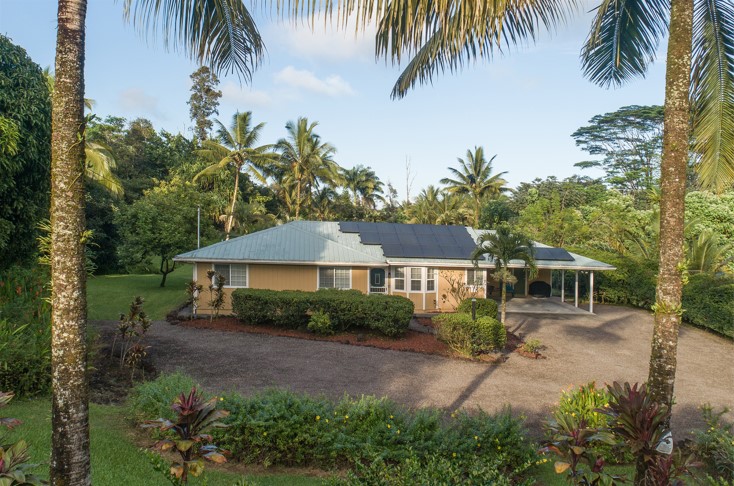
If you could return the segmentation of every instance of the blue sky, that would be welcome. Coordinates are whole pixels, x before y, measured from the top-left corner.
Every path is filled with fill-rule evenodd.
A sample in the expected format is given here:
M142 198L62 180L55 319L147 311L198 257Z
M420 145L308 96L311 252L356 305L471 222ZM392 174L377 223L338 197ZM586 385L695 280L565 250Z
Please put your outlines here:
M518 49L487 62L481 61L456 74L441 74L432 85L415 88L403 100L393 101L388 95L401 69L374 57L374 37L319 27L316 32L255 14L268 51L250 86L240 86L235 75L222 78L220 88L224 93L217 118L228 124L234 111L253 111L255 122L266 121L262 143L270 143L285 135L284 123L303 115L320 124L317 133L337 148L336 161L346 168L358 164L372 167L383 181L391 181L404 199L406 190L406 160L410 160L413 176L411 195L449 175L446 169L477 144L485 147L485 154L496 155L495 172L506 171L510 185L552 175L562 178L577 173L599 175L592 171L581 171L572 164L589 158L575 146L570 134L593 116L633 104L662 104L664 92L664 51L646 77L619 89L601 89L582 78L578 54L590 24L590 15L582 14L554 35L542 35L537 44ZM142 39L122 19L121 2L91 0L87 20L86 94L96 101L95 111L101 118L109 114L150 119L157 128L191 135L188 106L190 75L198 66L179 53L165 51L160 41ZM0 32L25 48L32 59L43 67L53 65L56 28L56 2L49 0L0 0Z

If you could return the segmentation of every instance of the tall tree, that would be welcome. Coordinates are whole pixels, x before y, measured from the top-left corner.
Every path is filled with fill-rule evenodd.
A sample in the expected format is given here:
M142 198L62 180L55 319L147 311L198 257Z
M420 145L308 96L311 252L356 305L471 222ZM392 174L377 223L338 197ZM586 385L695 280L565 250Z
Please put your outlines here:
M614 112L594 116L587 125L576 130L572 135L577 145L590 154L602 156L602 160L587 161L576 163L577 168L601 168L605 173L605 181L625 194L642 195L658 185L662 147L663 119L663 106L625 106Z
M349 169L342 169L342 177L345 187L352 192L354 205L375 209L377 200L382 200L383 184L371 168L357 165Z
M495 267L494 278L500 283L501 291L501 322L504 323L506 319L506 283L514 283L516 279L509 268L511 260L522 260L533 274L536 270L532 240L523 234L514 230L508 224L501 224L493 231L489 231L481 234L471 258L476 265L481 257L487 256L491 258Z
M13 264L27 261L34 255L38 221L47 217L50 161L50 141L51 103L41 68L29 58L24 50L0 34L0 202L0 269Z
M88 401L86 377L86 280L83 235L85 228L83 170L85 157L84 148L84 80L86 0L59 0L55 71L56 83L52 103L51 177L52 269L52 431L51 483L58 485L91 485L89 453ZM125 16L143 31L150 28L163 34L166 47L173 43L201 63L209 63L216 73L221 70L235 71L248 80L252 71L259 63L263 48L259 34L249 13L242 3L236 0L228 0L179 2L171 0L145 1L123 0Z
M507 183L502 177L507 171L492 175L492 164L497 155L488 160L484 156L484 147L475 147L474 151L467 150L466 159L458 158L459 165L458 169L450 167L448 169L455 178L441 178L441 184L447 184L450 191L457 194L465 194L470 196L473 201L474 209L474 216L473 223L474 227L478 227L482 204L487 198L499 196Z
M338 180L339 176L338 166L332 158L336 150L332 145L322 141L319 135L314 132L318 122L309 123L307 118L299 117L296 122L290 121L286 124L287 138L279 139L275 147L280 153L281 169L290 168L290 173L280 172L284 176L284 182L292 184L295 188L294 200L295 219L299 218L304 203L310 203L311 197L311 189L319 184L319 180L326 182Z
M219 99L222 97L222 92L216 89L219 83L218 77L206 66L202 66L189 77L192 79L191 95L188 103L190 107L190 116L195 125L194 130L195 139L200 142L207 139L214 123L210 119L211 115L218 114Z
M234 113L229 130L217 119L218 129L216 139L203 141L203 146L199 153L213 164L197 174L194 179L205 178L225 170L233 170L235 176L231 202L225 227L226 239L228 239L233 226L235 207L237 200L240 174L244 169L264 183L266 178L259 172L270 167L277 159L276 154L272 151L273 145L256 146L265 123L260 123L252 127L252 111L241 113Z

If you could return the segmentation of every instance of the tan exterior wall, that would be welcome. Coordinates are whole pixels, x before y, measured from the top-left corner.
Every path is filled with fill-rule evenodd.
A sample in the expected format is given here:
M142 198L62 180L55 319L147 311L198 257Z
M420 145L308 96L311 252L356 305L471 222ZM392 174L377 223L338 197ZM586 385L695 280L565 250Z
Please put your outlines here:
M317 266L289 265L280 265L252 264L248 266L249 278L249 287L252 288L276 290L292 290L317 291Z

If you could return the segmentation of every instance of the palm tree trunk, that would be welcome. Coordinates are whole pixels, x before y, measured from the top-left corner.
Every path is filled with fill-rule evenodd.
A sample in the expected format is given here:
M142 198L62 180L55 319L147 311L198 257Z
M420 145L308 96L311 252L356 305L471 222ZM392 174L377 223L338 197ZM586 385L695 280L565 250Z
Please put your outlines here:
M301 181L299 177L297 180L296 205L295 218L297 221L299 218L299 213L301 202Z
M673 0L671 6L671 17L666 70L666 93L664 117L663 150L661 165L660 229L659 252L659 269L655 310L655 322L648 382L651 395L654 400L672 406L674 382L677 362L676 358L678 335L681 318L682 273L684 262L684 209L690 130L689 126L690 108L689 94L690 86L693 13L693 0Z
M226 235L226 240L229 240L230 233L233 225L234 210L237 196L240 170L240 167L237 167L235 177L235 184L233 192L233 196L229 215L225 229Z
M478 228L479 219L480 215L480 200L477 198L475 198L474 222L474 228Z
M86 324L86 278L84 248L81 237L85 226L84 199L84 64L86 0L59 0L56 60L56 79L52 105L52 144L51 199L52 243L51 251L52 297L52 448L50 475L52 485L91 485L89 447Z
M505 281L504 279L500 279L501 291L501 323L505 324L506 312L506 286Z

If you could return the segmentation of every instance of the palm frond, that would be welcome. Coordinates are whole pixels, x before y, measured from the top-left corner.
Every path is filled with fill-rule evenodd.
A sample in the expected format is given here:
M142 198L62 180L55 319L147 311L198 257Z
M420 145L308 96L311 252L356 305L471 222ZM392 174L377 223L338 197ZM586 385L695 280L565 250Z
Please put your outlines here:
M161 33L166 48L182 49L188 56L202 64L208 64L215 73L235 72L249 83L253 71L259 66L264 50L264 46L259 32L251 15L241 0L203 0L197 1L185 0L123 0L124 14L125 20L132 23L138 31L145 35Z
M585 76L602 87L617 86L632 78L644 75L648 66L655 58L656 51L660 41L668 32L669 0L604 0L597 8L596 16L582 52L582 68Z
M696 167L699 183L702 188L721 193L734 185L734 4L730 2L711 0L696 0L694 25L692 85L693 127L693 149L699 157Z
M101 144L87 141L85 148L85 176L89 179L95 181L116 197L120 197L125 193L122 184L112 171L116 166L116 162L112 154L109 149Z

